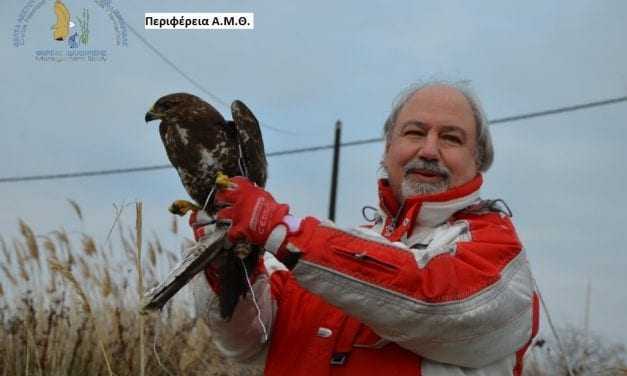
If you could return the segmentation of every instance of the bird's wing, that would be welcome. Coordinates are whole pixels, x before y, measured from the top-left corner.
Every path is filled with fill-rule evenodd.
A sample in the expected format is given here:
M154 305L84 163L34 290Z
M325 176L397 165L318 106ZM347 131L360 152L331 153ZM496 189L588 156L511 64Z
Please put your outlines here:
M176 102L176 106L168 110L167 114L159 114L161 121L159 128L159 132L169 160L176 169L183 185L191 197L198 205L202 207L214 184L217 171L223 171L228 174L233 174L238 170L235 149L227 132L235 133L216 109L206 102L194 96L184 93L173 93L160 98L156 103L168 100Z
M237 129L239 140L241 144L248 174L248 177L258 185L264 187L266 182L267 174L267 164L262 136L259 124L257 120L249 108L242 101L236 100L231 105L232 117Z

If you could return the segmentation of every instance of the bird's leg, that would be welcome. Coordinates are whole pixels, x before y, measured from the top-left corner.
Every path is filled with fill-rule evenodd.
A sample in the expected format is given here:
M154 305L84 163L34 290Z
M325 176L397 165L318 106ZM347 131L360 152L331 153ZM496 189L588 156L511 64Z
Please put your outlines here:
M221 189L227 188L232 184L228 176L219 171L217 174L216 179L216 185Z
M193 210L201 210L198 206L191 202L186 200L175 200L170 206L168 210L172 213L179 216L184 216L188 211Z
M251 248L250 244L246 243L238 243L234 245L233 249L233 253L239 258L243 260L244 259L251 253Z

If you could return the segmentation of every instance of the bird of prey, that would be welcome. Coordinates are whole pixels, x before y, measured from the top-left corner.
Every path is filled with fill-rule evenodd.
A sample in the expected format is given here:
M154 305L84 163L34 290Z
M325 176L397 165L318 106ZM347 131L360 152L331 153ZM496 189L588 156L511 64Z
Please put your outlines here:
M196 96L185 93L175 93L160 97L145 115L145 121L161 120L159 127L159 132L169 160L176 169L186 190L198 207L205 208L209 215L214 215L218 209L212 205L212 192L219 172L231 176L244 175L261 187L265 186L267 175L267 165L261 132L256 118L243 102L236 100L231 104L232 121L227 121L213 106ZM245 272L239 259L234 252L223 252L219 261L220 297L221 315L227 319L231 316L240 296L244 296L248 288ZM249 275L256 265L261 248L245 243L249 249L243 263ZM181 209L183 215L186 208L177 207L176 202L173 206L174 211Z

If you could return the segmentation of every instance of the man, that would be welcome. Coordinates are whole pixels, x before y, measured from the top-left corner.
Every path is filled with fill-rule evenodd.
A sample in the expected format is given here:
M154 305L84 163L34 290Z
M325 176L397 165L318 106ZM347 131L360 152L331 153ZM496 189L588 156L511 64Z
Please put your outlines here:
M344 231L310 216L301 220L289 215L289 206L276 203L272 196L242 177L232 178L233 185L217 194L216 201L226 206L217 216L232 223L227 236L232 243L242 240L265 246L267 251L251 279L253 292L240 301L230 322L220 319L214 292L218 288L211 268L194 282L197 305L212 331L216 344L227 356L243 361L251 360L267 349L266 375L521 375L523 356L538 328L538 304L528 263L508 214L495 201L478 199L483 175L492 162L493 152L487 124L477 101L468 93L450 85L432 84L410 90L394 108L384 127L386 145L382 165L388 177L379 181L380 208L374 224L368 228ZM194 215L192 222L198 238L211 229Z

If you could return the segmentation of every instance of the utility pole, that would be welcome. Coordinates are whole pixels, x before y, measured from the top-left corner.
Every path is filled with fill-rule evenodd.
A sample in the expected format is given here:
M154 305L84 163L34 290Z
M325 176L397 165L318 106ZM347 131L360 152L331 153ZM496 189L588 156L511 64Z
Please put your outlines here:
M335 221L336 203L337 193L339 162L340 153L341 137L341 126L342 124L340 120L337 120L335 124L335 133L333 157L332 170L331 184L330 195L329 212L328 216L331 221Z
M589 354L589 350L588 346L589 338L590 315L591 307L591 282L588 278L586 293L586 304L584 322L584 332L583 353L584 351L583 357L582 364L586 364L587 359Z
M590 280L588 280L586 292L586 300L585 304L586 304L585 312L584 325L586 340L588 339L589 331L590 314L591 304L591 284Z

